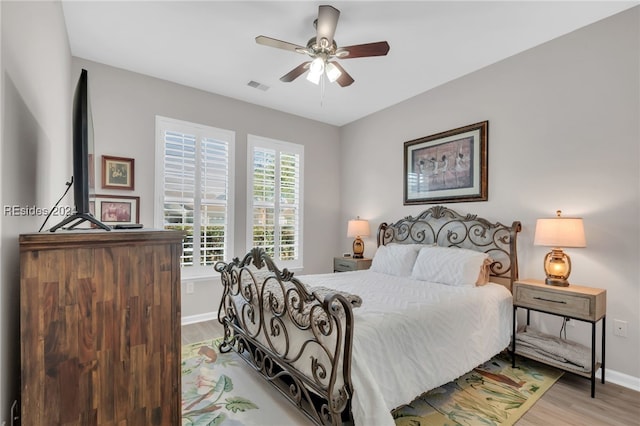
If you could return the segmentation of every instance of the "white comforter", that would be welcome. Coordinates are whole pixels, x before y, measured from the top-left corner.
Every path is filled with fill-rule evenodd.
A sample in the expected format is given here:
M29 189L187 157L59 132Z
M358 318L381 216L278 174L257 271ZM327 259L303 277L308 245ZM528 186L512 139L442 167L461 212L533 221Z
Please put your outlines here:
M362 306L354 309L355 320L352 371L354 391L352 409L356 426L394 425L390 410L409 402L424 392L453 380L495 355L508 346L511 334L512 306L511 294L502 286L491 283L481 287L455 287L414 280L368 271L357 271L333 274L298 276L300 280L310 286L323 286L359 295L363 301Z

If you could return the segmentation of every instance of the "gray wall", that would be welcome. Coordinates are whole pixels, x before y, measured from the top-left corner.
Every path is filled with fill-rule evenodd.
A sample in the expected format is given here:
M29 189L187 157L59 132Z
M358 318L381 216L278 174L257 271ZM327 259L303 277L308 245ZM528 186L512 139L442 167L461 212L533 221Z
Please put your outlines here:
M111 155L135 158L135 192L127 191L99 190L106 194L136 195L141 197L141 222L147 226L153 226L155 127L155 116L158 115L236 131L235 174L235 203L234 222L235 232L234 255L241 257L246 251L247 135L252 134L304 145L305 149L304 204L304 273L328 272L332 270L332 259L338 246L339 212L339 131L336 127L169 82L78 58L73 58L74 74L82 67L88 70L94 128L96 157ZM188 295L183 292L182 311L185 317L217 311L220 286L210 280L195 282L195 294Z
M18 234L37 231L44 220L43 216L10 216L3 211L5 206L24 206L51 207L63 192L70 175L70 153L71 57L60 3L48 2L4 2L0 3L1 19L1 75L2 107L0 151L1 198L3 210L1 215L0 266L0 422L9 421L10 404L19 396L20 365L19 326L19 277ZM52 218L53 225L60 218Z
M553 216L558 208L568 216L584 217L587 248L566 250L574 262L570 282L607 289L607 366L618 373L619 381L629 380L640 387L640 292L639 288L640 228L639 122L640 76L639 8L636 7L446 84L342 128L342 223L357 213L375 224L418 213L428 206L403 206L403 142L489 119L489 201L449 205L463 212L472 212L505 223L521 220L524 228L519 238L520 277L543 278L542 260L549 248L532 246L536 218ZM590 344L590 324L579 323L568 331L568 337ZM531 315L541 328L556 335L560 325L556 320L542 320L543 315ZM612 335L613 319L628 321L629 335L626 339ZM375 249L375 239L368 238L366 255L372 255ZM350 167L356 160L360 166L357 171ZM347 241L341 249L349 250Z

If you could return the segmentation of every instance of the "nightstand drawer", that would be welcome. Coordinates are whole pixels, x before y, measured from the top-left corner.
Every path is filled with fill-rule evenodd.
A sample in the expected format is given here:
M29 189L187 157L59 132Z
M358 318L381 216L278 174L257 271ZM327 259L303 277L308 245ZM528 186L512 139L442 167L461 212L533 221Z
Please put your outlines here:
M334 261L334 270L339 271L351 271L356 270L357 263L349 260L339 258L335 258Z
M572 285L565 287L557 287L545 285L545 281L526 279L514 282L513 289L513 302L516 306L538 310L557 315L571 317L588 321L597 321L606 315L606 290L595 288Z
M522 287L517 287L514 297L514 304L522 307L526 307L578 318L591 319L594 311L591 305L592 298L573 294L553 292L536 288Z
M368 269L371 265L372 260L367 258L358 259L352 258L338 257L334 257L334 272L345 272L350 271L363 270Z

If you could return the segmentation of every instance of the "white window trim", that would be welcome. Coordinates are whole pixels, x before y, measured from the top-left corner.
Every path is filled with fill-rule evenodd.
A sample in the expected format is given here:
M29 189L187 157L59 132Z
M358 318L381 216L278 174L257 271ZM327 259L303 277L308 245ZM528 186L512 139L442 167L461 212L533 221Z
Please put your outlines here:
M234 256L234 240L235 230L234 226L235 164L235 132L229 130L216 128L204 125L174 119L157 115L156 120L155 171L154 198L154 226L159 229L164 229L164 130L170 130L188 133L196 133L196 137L205 136L227 141L229 145L228 151L229 159L229 172L227 202L227 238L225 238L225 255L230 259ZM218 276L212 266L195 265L181 268L182 279L192 279L216 277Z
M303 251L304 241L304 213L303 209L304 203L304 145L248 134L247 139L247 206L246 239L246 247L250 250L253 246L253 203L252 199L253 189L253 151L255 147L267 148L287 152L298 154L300 159L299 168L300 177L299 182L299 238L300 244L298 248L299 258L294 261L285 261L274 259L279 268L287 268L291 270L299 271L303 269L303 265L304 255Z

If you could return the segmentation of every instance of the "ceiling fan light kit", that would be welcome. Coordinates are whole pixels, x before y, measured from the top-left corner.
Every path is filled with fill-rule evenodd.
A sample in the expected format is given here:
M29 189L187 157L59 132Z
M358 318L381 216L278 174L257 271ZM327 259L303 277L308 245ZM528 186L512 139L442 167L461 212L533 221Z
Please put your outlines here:
M328 64L327 62L325 69L326 75L328 79L332 84L334 82L343 74L333 62L329 62Z
M307 80L317 85L320 81L321 76L325 71L325 63L326 59L320 56L318 56L310 63L309 67L309 71L307 76Z
M340 11L332 6L324 5L319 7L318 18L313 22L316 29L316 36L310 39L305 47L264 36L256 36L256 43L308 55L313 60L302 63L279 79L284 82L291 82L308 70L307 80L318 85L324 74L331 83L336 82L343 88L350 85L355 81L338 62L332 61L332 59L344 59L387 55L390 48L386 41L342 47L338 47L333 37L336 29Z
M309 81L317 85L320 81L320 79L324 71L324 63L319 59L321 58L317 58L313 61L312 61L309 67L309 71L306 78Z

